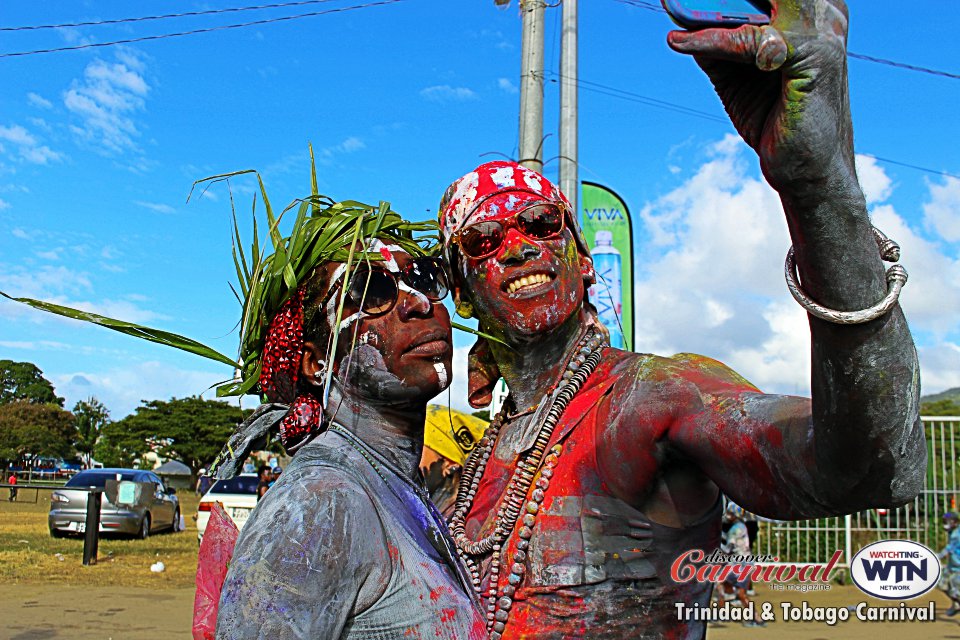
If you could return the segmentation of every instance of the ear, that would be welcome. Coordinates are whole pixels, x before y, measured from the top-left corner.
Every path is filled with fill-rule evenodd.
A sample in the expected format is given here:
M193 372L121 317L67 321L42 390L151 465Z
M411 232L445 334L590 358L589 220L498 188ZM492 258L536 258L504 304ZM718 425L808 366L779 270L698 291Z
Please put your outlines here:
M592 258L584 255L578 251L578 257L581 275L586 285L595 284L596 280L594 267Z
M301 379L306 382L316 385L321 385L323 376L330 364L326 362L326 353L319 348L314 342L305 342L303 346L302 356L300 370Z

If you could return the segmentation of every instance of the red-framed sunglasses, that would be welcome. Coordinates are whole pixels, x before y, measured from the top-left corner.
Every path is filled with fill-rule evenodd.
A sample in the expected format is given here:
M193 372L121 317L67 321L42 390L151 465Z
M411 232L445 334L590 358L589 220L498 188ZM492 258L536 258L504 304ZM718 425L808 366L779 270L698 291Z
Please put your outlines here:
M528 238L535 240L546 240L558 236L564 229L566 216L563 208L553 203L545 203L541 202L525 207L509 218L484 221L471 225L454 234L451 241L457 244L465 255L474 259L483 259L496 253L502 246L509 228L515 228Z

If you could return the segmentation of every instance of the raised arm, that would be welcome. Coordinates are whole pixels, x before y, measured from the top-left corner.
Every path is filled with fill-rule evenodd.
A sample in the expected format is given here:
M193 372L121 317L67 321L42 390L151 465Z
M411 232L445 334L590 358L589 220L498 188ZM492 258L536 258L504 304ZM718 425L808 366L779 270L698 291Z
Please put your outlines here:
M217 640L232 640L269 638L273 640L312 640L318 638L339 639L349 618L369 606L386 586L390 563L380 521L369 498L356 486L336 479L333 474L343 475L342 471L331 470L321 477L276 485L258 506L256 512L243 529L222 591L217 626Z
M780 193L792 239L802 288L814 303L841 312L868 309L887 295L888 285L855 170L846 65L847 8L841 0L772 0L774 11L771 26L670 33L669 43L675 50L692 55L708 75L739 133L758 154L765 178ZM922 426L918 417L919 371L915 349L899 305L869 322L847 325L811 316L812 354L812 400L809 425L800 400L756 396L742 399L748 405L744 419L758 431L773 428L784 435L784 446L797 447L795 464L807 465L812 491L810 498L825 512L904 503L920 491L926 463Z

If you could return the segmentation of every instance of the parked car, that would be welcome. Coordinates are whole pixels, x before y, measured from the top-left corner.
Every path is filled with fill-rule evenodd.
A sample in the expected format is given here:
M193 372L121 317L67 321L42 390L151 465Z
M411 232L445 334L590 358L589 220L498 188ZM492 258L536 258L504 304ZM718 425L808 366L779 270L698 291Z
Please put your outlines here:
M64 487L51 493L51 503L48 519L50 533L54 537L84 533L88 492L77 489L81 487L105 487L108 480L113 479L156 484L154 493L137 506L116 505L111 502L106 492L102 493L100 532L115 532L146 538L153 532L165 530L174 531L179 530L180 518L180 505L174 490L166 488L161 478L151 471L115 468L84 470L73 476Z
M209 518L211 509L215 503L220 503L229 517L233 520L237 527L241 529L257 503L257 488L260 478L255 474L242 474L230 479L216 481L201 499L198 506L197 522L198 540L202 540Z

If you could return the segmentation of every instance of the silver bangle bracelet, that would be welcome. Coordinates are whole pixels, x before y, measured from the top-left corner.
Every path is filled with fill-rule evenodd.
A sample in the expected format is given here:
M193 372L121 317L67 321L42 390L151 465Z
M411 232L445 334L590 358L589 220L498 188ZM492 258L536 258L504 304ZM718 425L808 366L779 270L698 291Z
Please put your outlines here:
M865 323L876 319L890 311L897 303L900 293L908 278L906 270L899 264L892 265L886 272L887 294L881 301L866 309L855 311L837 311L817 304L804 292L799 283L793 246L792 245L787 254L785 265L785 276L788 288L795 299L809 314L829 322L848 325ZM873 232L882 260L895 263L900 257L900 246L874 227Z

